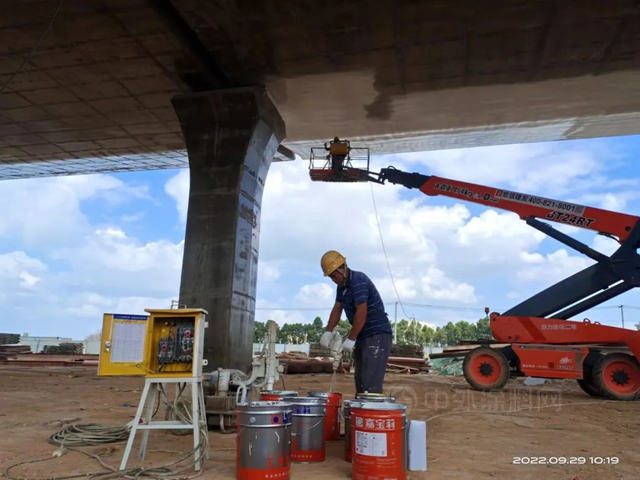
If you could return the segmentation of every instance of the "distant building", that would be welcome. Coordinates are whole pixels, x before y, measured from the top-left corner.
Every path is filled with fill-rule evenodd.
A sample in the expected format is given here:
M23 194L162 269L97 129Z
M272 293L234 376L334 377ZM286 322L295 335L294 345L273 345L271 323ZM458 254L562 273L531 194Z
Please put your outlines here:
M22 335L21 334L19 343L25 345L29 345L33 353L41 353L47 345L52 346L58 346L63 343L82 343L84 346L84 354L98 354L100 349L100 340L73 340L72 338L64 337L38 336L32 336L26 333Z
M62 343L68 343L73 342L73 339L65 337L32 336L27 333L20 336L20 344L26 345L30 345L32 353L38 353L42 352L47 345L56 346L60 345Z

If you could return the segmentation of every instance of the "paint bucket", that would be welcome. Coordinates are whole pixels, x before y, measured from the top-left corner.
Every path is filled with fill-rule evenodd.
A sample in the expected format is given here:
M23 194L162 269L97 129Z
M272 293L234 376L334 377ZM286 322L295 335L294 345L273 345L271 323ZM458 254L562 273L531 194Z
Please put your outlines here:
M241 480L288 480L290 476L290 458L292 419L292 405L288 403L275 401L258 401L237 405L236 470L236 479Z
M352 401L351 406L351 439L353 447L352 458L352 480L406 480L406 441L405 432L407 418L406 414L407 406L399 403Z
M326 441L340 440L340 418L339 413L342 402L342 394L338 392L308 392L309 397L316 398L322 398L327 400L325 421L324 428L324 437Z
M260 401L278 401L283 400L287 397L297 397L299 393L295 391L277 390L272 390L270 391L264 391L260 392Z
M320 462L325 460L324 420L325 421L327 399L322 398L300 397L292 397L285 400L293 406L292 418L291 449L291 460L294 462Z
M350 417L350 405L355 400L345 400L343 403L343 414L345 430L345 441L344 458L346 462L352 462L351 434ZM361 401L382 402L395 403L395 397L383 394L371 393L357 393L355 401Z

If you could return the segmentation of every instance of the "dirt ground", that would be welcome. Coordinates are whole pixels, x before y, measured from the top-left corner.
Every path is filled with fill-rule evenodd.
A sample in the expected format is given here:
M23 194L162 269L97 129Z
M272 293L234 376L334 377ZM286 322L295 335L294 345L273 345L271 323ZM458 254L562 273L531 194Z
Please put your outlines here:
M525 387L521 381L512 380L502 392L484 393L470 390L462 378L396 374L387 376L386 390L408 405L410 419L428 420L428 472L409 472L408 479L524 479L567 480L640 479L640 402L611 402L588 397L571 381L557 381L534 387ZM15 463L52 456L53 447L46 439L65 422L123 425L133 418L143 384L142 378L99 378L92 367L28 367L0 366L0 472ZM61 457L37 463L30 463L11 470L11 477L34 480L100 471L101 467L92 459L75 452L70 452ZM235 435L209 432L210 456L200 479L235 479ZM352 466L342 459L343 442L328 443L327 460L319 464L293 464L291 479L350 478ZM171 462L190 450L191 436L178 436L163 432L151 432L145 466ZM287 375L286 388L301 391L328 389L331 375ZM122 456L123 444L110 447L94 447L89 451L98 452L107 464L117 466ZM353 394L353 378L345 375L338 378L337 387L349 399ZM131 466L136 464L137 458L132 457Z

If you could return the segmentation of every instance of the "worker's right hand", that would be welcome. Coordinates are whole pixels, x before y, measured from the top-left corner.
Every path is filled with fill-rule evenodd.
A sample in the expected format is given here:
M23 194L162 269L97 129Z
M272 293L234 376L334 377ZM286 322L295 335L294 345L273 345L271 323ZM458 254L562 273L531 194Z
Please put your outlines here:
M326 331L324 331L324 332L320 338L319 342L322 347L329 348L333 336L332 332Z
M355 341L348 338L346 338L342 344L342 348L341 346L342 351L351 352L352 352L355 346Z

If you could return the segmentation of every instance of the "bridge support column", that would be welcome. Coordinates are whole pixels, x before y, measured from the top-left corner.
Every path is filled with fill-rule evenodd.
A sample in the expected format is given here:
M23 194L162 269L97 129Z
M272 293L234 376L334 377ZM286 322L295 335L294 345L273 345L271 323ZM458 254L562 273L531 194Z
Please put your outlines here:
M209 326L205 336L204 356L208 361L208 371L221 367L247 370L251 362L254 324L261 203L264 186L269 167L280 142L285 137L285 126L280 116L263 88L252 87L179 95L173 98L172 102L181 124L187 147L190 169L190 190L180 291L180 304L207 309Z

